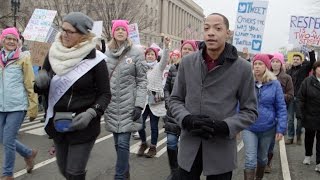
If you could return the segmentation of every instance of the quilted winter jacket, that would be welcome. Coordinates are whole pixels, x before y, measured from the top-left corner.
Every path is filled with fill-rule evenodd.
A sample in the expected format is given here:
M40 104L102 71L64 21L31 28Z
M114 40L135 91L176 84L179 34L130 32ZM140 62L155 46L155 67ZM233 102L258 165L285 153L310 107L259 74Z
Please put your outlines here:
M277 80L273 80L269 82L264 84L259 88L256 84L256 90L258 102L258 118L255 123L248 128L251 132L264 132L276 127L276 132L279 133L285 134L286 130L287 122L287 114L286 105L282 88L280 82Z
M20 53L19 59L10 62L5 66L0 62L0 112L26 111L29 117L37 117L38 111L38 99L36 94L33 89L34 75L32 65L30 58L30 53L26 51Z
M134 45L132 45L118 65L119 57L113 56L109 49L106 53L107 57L106 61L108 68L109 78L112 72L112 76L110 79L110 86L112 98L110 103L104 115L106 124L106 129L111 132L116 133L120 133L137 131L142 129L142 121L140 122L141 118L134 122L133 119L133 112L135 107L140 107L142 110L145 106L147 93L147 78L146 73L147 69L142 49Z

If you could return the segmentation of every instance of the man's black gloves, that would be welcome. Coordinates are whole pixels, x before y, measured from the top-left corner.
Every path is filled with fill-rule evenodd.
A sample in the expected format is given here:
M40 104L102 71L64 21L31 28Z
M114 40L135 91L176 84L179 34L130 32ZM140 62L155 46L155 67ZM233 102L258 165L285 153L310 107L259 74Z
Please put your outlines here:
M138 120L141 116L142 110L143 109L139 107L135 107L133 113L133 121L134 121Z
M229 129L227 123L223 121L215 121L208 116L202 115L188 115L183 119L182 124L183 128L188 130L191 133L196 136L199 136L205 139L209 139L217 135L222 136L228 136L229 134Z
M183 119L182 123L182 127L187 130L190 131L194 129L199 129L201 126L198 125L198 122L202 121L203 118L208 118L208 116L198 115L188 115Z

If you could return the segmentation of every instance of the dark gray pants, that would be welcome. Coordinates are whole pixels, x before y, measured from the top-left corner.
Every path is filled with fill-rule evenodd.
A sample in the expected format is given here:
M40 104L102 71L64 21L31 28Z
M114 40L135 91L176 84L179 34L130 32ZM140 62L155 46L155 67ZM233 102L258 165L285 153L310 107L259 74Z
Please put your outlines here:
M58 143L54 142L55 144L56 152L57 164L59 168L60 171L64 177L67 177L67 174L74 175L78 175L85 174L86 170L86 166L92 149L95 141L91 141L83 144L77 144L71 145L67 143Z

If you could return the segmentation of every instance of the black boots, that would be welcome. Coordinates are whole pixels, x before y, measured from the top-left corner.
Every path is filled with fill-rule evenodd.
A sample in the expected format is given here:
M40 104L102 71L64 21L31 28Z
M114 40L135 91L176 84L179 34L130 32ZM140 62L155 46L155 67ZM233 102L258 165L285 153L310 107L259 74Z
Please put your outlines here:
M262 180L264 176L265 166L260 166L258 165L256 169L256 180Z
M177 178L178 169L178 165L177 158L178 150L174 150L170 149L167 148L167 151L168 157L171 173L167 178L167 180L176 180Z
M255 178L255 169L250 170L252 169L245 169L244 172L244 180L254 180Z
M67 180L85 180L86 174L87 173L77 175L73 175L68 173L67 176Z

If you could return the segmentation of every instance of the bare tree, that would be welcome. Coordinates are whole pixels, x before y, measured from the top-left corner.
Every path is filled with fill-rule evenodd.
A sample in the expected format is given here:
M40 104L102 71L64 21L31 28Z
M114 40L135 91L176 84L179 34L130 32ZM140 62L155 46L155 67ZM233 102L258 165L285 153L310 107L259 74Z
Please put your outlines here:
M0 27L4 27L9 25L10 19L11 18L13 18L13 14L11 10L11 8L9 2L9 1L5 2L0 3L0 10L1 8L0 15Z
M109 40L111 39L111 34L112 20L119 19L125 19L132 23L137 23L139 27L139 32L153 25L157 18L151 14L147 14L145 6L145 1L143 0L96 0L96 3L88 4L87 7L87 11L89 15L103 21L104 33L105 37Z

